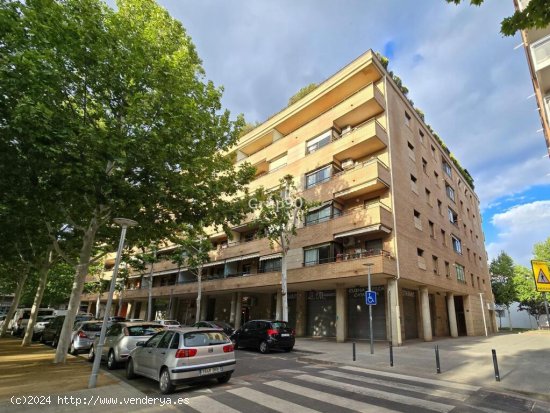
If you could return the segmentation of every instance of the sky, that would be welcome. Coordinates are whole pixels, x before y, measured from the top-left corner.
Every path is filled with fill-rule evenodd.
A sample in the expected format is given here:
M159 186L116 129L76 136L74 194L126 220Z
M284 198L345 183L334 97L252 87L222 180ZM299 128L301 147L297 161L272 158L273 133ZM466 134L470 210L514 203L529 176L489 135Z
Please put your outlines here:
M476 192L480 198L487 251L490 260L504 250L519 264L529 266L533 244L550 238L550 166L525 57L520 37L503 37L500 33L500 21L514 12L512 0L488 0L480 7L470 6L468 1L458 6L438 0L157 0L175 18L181 21L196 46L208 79L224 88L223 105L234 115L242 113L248 122L263 121L286 105L288 98L306 84L323 81L370 48L390 57L390 67L410 90L409 96L424 112L429 123L475 180Z

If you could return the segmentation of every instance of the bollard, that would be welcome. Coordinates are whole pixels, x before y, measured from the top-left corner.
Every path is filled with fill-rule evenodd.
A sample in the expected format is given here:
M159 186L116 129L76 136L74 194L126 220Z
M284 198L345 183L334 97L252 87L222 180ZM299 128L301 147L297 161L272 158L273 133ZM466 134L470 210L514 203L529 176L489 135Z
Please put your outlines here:
M392 368L394 364L393 359L393 346L391 340L389 343L390 359L390 365Z
M438 345L436 345L435 348L436 366L437 375L438 374L442 373L441 372L440 362L439 351Z
M353 361L356 361L356 343L354 342L353 341L352 345Z
M500 376L499 371L497 358L496 351L495 349L492 349L492 355L494 367L495 375L495 380L498 382L500 382Z

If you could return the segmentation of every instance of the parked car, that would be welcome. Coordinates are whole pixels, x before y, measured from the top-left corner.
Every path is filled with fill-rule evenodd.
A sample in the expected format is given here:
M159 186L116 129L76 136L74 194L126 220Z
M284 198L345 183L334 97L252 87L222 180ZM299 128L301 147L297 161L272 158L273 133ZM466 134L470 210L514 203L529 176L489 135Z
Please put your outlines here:
M57 317L50 321L43 331L40 340L41 343L51 343L52 347L57 347L57 346L65 318L65 315L55 316ZM93 317L87 314L77 314L73 327L78 323L85 321L89 321L93 319Z
M125 322L120 323L115 323L109 327L106 333L104 346L101 356L102 360L107 360L107 368L114 369L122 362L126 360L131 350L135 348L137 342L146 340L151 336L164 329L160 324L152 322L139 322L135 323ZM94 342L90 348L88 355L88 360L93 361L96 355L95 350L99 343L99 337L96 336Z
M174 328L181 327L181 324L176 320L157 320L155 321L166 328Z
M56 317L52 315L50 316L46 316L38 317L33 329L33 339L36 340L40 340L41 337L44 329L49 323L51 321Z
M293 349L295 342L295 330L288 327L287 323L283 321L257 320L250 320L234 332L231 338L237 349L240 347L257 348L262 353L267 353L272 349L281 349L288 352Z
M112 316L108 318L109 323L110 322L122 322L127 321L125 317L117 316Z
M31 312L31 308L24 308L16 310L13 318L9 324L8 329L11 329L11 334L14 336L22 336L29 321ZM54 309L44 308L39 308L38 310L37 317L49 315L54 315Z
M126 321L131 322L142 322L146 321L144 319L134 318L133 319L129 319Z
M71 337L71 342L70 346L69 353L76 355L80 352L89 350L95 340L97 333L100 333L102 325L102 321L81 321L76 324ZM108 328L110 325L108 323Z
M7 315L6 314L2 314L1 316L0 314L0 329L5 321L6 322Z
M206 380L216 378L219 383L225 383L229 381L235 368L235 360L234 347L227 335L220 330L209 330L190 327L184 327L161 331L145 342L138 342L136 348L131 351L126 364L126 375L128 379L132 379L137 375L145 376L158 381L161 393L166 394L172 392L176 385L188 382Z
M221 321L201 321L194 324L193 323L193 327L202 328L218 328L223 330L226 335L230 336L234 333L234 328L229 324L225 322Z

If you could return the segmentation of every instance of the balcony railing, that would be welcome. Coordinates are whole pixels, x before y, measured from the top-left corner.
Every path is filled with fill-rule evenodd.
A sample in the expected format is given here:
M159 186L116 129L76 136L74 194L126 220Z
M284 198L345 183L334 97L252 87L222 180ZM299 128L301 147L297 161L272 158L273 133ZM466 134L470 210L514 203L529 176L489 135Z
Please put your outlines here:
M377 256L391 257L391 253L382 249L369 249L351 253L344 253L336 254L336 256L324 258L312 261L306 261L301 264L305 267L316 265L353 260Z
M533 44L531 47L532 58L535 71L539 71L546 67L550 64L550 35L549 35Z
M336 219L346 217L353 214L357 214L359 212L368 210L374 208L382 208L388 211L391 211L391 208L379 200L378 202L373 202L368 204L368 205L356 207L349 209L344 212L337 213L333 212L330 216L324 217L319 218L308 222L304 221L304 227L308 227L330 221Z

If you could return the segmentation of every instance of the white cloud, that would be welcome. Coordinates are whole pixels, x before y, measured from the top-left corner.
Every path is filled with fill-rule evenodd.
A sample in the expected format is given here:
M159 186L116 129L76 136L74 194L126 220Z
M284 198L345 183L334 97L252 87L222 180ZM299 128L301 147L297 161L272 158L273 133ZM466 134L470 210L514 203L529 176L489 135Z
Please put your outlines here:
M543 200L525 204L517 205L504 212L495 214L490 221L497 229L498 233L495 241L488 244L487 249L490 260L496 257L501 251L505 251L513 258L515 262L528 267L532 256L532 249L534 244L546 240L550 235L550 200Z

